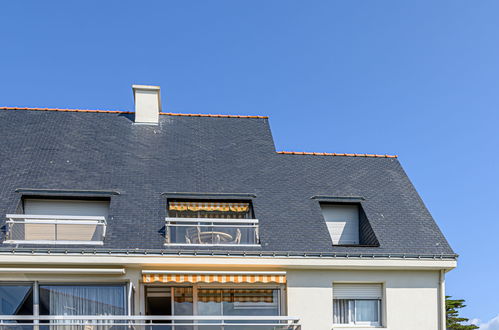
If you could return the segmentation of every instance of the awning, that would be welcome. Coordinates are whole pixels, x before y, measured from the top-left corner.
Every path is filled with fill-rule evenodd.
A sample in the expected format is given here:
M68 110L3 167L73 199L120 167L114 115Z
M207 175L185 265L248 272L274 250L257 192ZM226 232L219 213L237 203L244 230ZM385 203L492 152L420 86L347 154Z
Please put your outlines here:
M281 272L259 273L225 272L227 273L189 273L166 272L158 273L143 273L143 283L153 283L157 282L162 283L269 283L286 284L286 278L285 273Z
M169 211L187 211L185 210L193 211L203 211L236 212L249 212L249 203L242 203L220 202L187 202L173 201L169 203Z

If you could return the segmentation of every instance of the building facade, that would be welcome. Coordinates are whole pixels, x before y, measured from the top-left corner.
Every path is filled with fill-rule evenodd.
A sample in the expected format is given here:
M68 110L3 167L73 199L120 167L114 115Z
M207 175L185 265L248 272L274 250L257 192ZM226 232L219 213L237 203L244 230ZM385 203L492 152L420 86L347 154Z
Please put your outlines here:
M0 253L0 327L7 329L69 328L74 329L142 328L167 330L340 329L445 330L445 273L456 267L456 256L423 203L395 156L386 155L279 152L275 149L267 117L162 113L159 87L134 85L135 112L61 109L0 108L0 183L0 210L3 214Z

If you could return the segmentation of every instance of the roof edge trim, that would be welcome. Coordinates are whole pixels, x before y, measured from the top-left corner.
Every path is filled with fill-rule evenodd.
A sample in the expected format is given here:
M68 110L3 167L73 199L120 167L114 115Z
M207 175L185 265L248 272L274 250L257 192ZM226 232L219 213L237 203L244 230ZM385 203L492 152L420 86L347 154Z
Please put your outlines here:
M216 197L221 198L257 198L256 194L252 193L230 193L202 192L164 192L160 194L168 197L172 197L195 198L212 198Z
M213 114L197 114L177 113L165 113L163 112L159 114L162 115L177 116L198 117L202 117L223 118L240 118L261 119L266 119L270 118L268 116L248 115L233 115Z
M0 107L0 110L15 110L38 111L47 111L70 112L98 113L105 113L128 114L133 114L136 112L130 111L109 110L93 109L77 109L55 108L40 108L18 107ZM174 113L170 113L160 112L159 115L179 116L192 117L201 117L224 118L239 118L262 119L268 119L268 116L246 115L233 115L211 114L194 114Z
M93 195L120 195L120 192L116 190L82 190L60 189L48 189L26 188L17 188L15 191L22 194L32 194L55 195L63 195L67 196L69 195L73 195L77 196L90 194Z
M345 153L330 153L322 152L324 153L316 152L303 152L277 151L278 154L293 155L302 155L323 156L334 156L355 157L361 157L382 158L398 158L398 156L396 155L390 155L384 154L386 155L376 154L367 154Z
M321 201L361 201L365 200L365 197L361 196L332 196L320 195L316 195L309 198L311 199L315 199Z
M0 248L0 255L5 254L52 255L72 255L70 254L85 255L130 256L136 255L159 256L199 256L216 257L220 256L227 257L263 257L286 258L302 258L347 259L408 259L431 260L457 260L458 254L430 254L408 253L381 253L341 252L309 252L287 251L238 251L216 250L167 250L145 249L80 249L58 248L27 248Z
M69 112L76 112L97 113L107 113L128 114L132 114L135 112L127 111L110 110L90 109L76 109L54 108L38 108L18 107L0 107L0 110L16 110L37 111L48 111Z

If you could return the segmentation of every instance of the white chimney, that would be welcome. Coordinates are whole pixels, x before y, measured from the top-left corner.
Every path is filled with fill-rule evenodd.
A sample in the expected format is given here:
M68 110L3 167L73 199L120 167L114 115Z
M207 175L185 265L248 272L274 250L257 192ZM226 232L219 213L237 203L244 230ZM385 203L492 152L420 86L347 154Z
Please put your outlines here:
M159 114L161 111L161 105L160 88L159 86L137 85L131 85L134 93L135 109L135 123L154 124L158 124L159 120Z

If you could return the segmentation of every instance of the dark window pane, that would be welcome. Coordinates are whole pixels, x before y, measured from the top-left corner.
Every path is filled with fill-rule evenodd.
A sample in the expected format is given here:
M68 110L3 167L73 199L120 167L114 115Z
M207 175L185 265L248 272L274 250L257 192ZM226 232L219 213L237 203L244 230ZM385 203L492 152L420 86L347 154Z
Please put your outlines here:
M33 315L33 291L31 285L0 285L0 315Z

